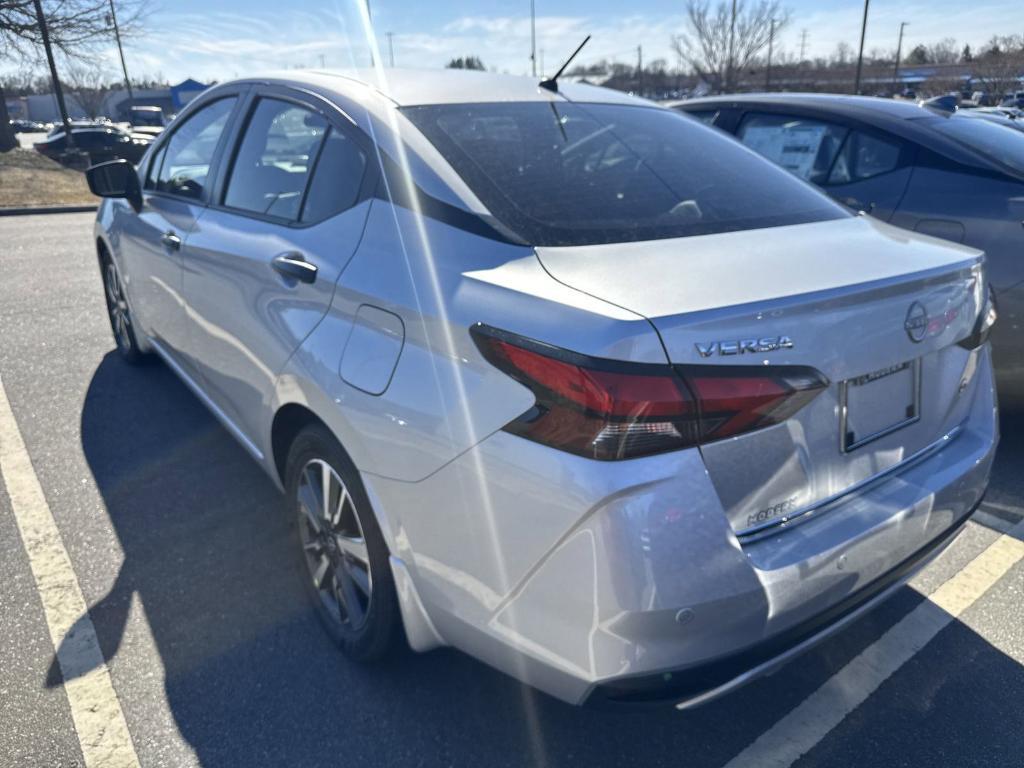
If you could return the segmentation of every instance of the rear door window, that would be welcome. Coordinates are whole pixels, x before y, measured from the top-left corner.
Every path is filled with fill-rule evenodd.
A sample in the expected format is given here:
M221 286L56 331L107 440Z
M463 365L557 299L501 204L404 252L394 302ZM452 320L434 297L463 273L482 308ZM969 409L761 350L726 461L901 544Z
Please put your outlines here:
M894 170L900 165L901 145L896 141L856 131L852 131L847 138L828 176L828 184L846 184L869 179Z
M295 103L269 98L261 98L252 113L236 155L223 202L227 207L293 221L298 220L303 199L312 166L320 150L328 125L324 117Z
M308 223L321 221L348 209L357 203L366 168L366 155L352 139L335 128L331 128L326 136L315 167L301 215L301 221Z
M737 135L742 143L796 175L815 184L824 184L828 179L830 170L848 133L848 128L837 124L799 116L761 113L748 113L742 120Z
M218 100L200 109L189 117L186 122L179 126L167 142L157 180L157 191L194 199L201 199L206 186L211 164L225 127L236 102L235 96Z

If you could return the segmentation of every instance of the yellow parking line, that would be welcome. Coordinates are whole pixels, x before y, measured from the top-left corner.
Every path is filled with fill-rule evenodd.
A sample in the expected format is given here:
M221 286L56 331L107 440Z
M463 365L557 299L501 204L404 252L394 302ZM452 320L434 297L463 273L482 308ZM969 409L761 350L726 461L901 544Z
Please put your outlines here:
M42 604L48 629L64 679L64 687L85 763L88 768L126 768L140 765L82 593L67 552L32 465L5 391L0 380L0 478L7 489L16 522Z
M754 742L726 764L725 768L788 768L817 744L885 681L941 631L986 592L1024 556L1024 523L1020 523L1007 534L1003 534L964 568L940 586L920 604L767 731L761 734Z

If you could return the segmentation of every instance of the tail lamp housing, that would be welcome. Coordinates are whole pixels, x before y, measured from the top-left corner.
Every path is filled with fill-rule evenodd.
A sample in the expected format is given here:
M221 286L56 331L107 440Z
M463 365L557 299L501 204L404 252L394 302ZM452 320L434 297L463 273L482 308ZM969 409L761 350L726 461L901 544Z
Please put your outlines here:
M983 345L988 339L992 329L998 318L998 307L994 290L990 283L986 295L986 301L969 336L959 342L959 346L972 351Z
M797 366L770 367L628 363L585 356L480 324L471 329L474 341L487 361L534 392L535 405L504 427L507 432L575 454L599 460L620 460L691 447L751 432L787 420L829 385L828 380L812 368Z

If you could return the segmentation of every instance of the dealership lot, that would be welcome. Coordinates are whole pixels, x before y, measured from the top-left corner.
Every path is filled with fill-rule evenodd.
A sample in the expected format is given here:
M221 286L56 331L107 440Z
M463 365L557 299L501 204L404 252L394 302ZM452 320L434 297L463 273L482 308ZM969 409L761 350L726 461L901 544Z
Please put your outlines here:
M444 765L794 765L786 744L807 742L796 765L1015 765L1024 751L1020 701L1024 691L1024 560L1019 559L1024 503L1022 416L1007 415L992 486L981 511L953 547L890 601L782 671L701 709L597 712L566 707L454 652L406 653L390 666L363 670L349 665L333 648L306 605L279 497L270 482L174 376L159 363L132 370L113 351L91 239L90 214L0 218L0 406L6 401L44 496L43 511L54 519L100 646L114 696L141 765L381 764ZM0 494L0 617L0 766L83 764L81 736L51 643L52 620L39 595L37 566L19 534L19 499L5 470L5 488Z

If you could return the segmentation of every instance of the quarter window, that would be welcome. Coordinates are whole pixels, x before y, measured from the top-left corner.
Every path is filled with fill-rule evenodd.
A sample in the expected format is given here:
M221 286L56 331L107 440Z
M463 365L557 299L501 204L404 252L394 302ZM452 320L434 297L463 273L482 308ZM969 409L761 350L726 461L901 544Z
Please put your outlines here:
M231 97L218 100L194 113L186 122L176 129L157 158L162 161L157 178L157 191L164 192L194 199L200 199L206 186L210 168L215 152L236 100Z
M301 216L302 222L317 222L335 215L351 207L357 202L366 166L366 154L344 133L332 128L325 139L309 188Z
M829 176L829 171L839 152L848 129L838 125L818 120L786 115L762 114L748 114L741 124L737 137L747 146L798 176L813 183L823 184Z
M238 151L225 194L224 204L232 208L292 220L298 219L311 168L319 152L328 127L324 117L290 102L265 98L257 103Z
M898 143L853 130L847 139L828 177L828 184L832 185L845 184L865 180L892 171L899 165L900 147Z

